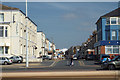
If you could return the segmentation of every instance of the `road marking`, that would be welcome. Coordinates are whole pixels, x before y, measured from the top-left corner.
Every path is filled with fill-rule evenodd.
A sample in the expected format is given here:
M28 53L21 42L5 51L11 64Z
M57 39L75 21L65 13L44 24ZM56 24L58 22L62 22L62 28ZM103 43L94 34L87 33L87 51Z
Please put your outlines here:
M82 61L78 61L80 64L80 66L85 66L84 62Z
M48 67L52 67L55 66L56 63L60 61L55 61Z
M84 66L85 65L83 61L81 61L82 65Z
M80 66L91 67L101 67L98 65L85 65L83 61L78 61L80 65Z

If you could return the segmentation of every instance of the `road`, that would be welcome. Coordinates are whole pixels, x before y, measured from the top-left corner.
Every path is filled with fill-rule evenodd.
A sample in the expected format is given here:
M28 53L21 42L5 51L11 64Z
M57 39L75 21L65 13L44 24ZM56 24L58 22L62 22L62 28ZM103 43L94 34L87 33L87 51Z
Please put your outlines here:
M116 71L103 71L99 70L101 69L100 65L96 65L93 63L95 63L94 61L78 60L74 60L74 66L71 66L71 67L67 65L67 60L59 60L55 61L51 60L49 61L45 61L41 63L35 62L37 63L30 63L29 68L25 68L25 63L17 64L7 65L3 65L2 69L2 73L3 77L2 80L27 80L25 79L30 80L44 80L42 79L47 80L97 80L95 79L100 80L118 80L118 75L119 75L118 73L120 72Z
M3 65L2 70L4 72L13 72L22 71L20 72L25 71L95 71L100 69L100 66L99 65L95 65L94 62L95 61L91 61L79 60L74 60L74 66L71 66L71 67L67 65L67 60L60 60L56 61L45 61L41 63L30 63L30 67L29 68L25 68L25 63L19 64L5 65Z

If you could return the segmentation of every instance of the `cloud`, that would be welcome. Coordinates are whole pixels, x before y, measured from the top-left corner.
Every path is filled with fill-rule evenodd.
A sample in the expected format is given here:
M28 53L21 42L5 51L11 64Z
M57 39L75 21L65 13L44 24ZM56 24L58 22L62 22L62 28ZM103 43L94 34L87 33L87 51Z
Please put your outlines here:
M63 18L66 19L76 19L77 17L77 15L73 13L70 13L63 15Z

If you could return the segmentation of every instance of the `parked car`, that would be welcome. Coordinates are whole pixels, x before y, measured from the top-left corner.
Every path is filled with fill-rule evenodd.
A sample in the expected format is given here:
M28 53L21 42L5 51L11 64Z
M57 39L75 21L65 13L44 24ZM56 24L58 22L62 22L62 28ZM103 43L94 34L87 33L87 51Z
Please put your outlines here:
M23 61L23 60L22 56L13 56L9 58L14 62L12 63L22 63Z
M99 63L102 64L104 62L106 58L109 58L110 61L110 56L105 54L101 54L100 56Z
M10 58L4 57L0 57L0 64L9 65L7 64L12 64L12 60L8 59Z
M43 60L45 60L49 59L49 57L45 55L42 56Z
M88 54L90 55L86 55L86 60L95 60L95 55L94 55Z
M112 58L112 61L105 62L102 64L101 65L102 68L105 69L113 70L117 68L120 68L120 56L116 56L113 60Z

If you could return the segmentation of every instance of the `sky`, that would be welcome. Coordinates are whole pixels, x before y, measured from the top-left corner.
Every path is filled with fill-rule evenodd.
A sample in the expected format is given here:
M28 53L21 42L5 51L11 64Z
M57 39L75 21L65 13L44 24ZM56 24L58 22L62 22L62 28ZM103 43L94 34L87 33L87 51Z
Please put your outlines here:
M58 49L64 48L68 48L72 46L80 45L88 39L89 35L91 35L94 30L96 30L96 26L95 24L99 17L119 7L117 2L28 2L28 17L30 17L38 26L38 31L43 31L46 35L47 38L52 41L53 40L56 45L56 48L60 48ZM2 4L13 7L16 7L20 9L24 12L25 12L25 2L6 2Z

